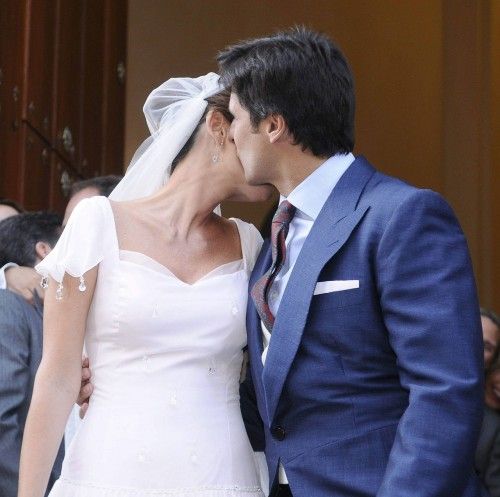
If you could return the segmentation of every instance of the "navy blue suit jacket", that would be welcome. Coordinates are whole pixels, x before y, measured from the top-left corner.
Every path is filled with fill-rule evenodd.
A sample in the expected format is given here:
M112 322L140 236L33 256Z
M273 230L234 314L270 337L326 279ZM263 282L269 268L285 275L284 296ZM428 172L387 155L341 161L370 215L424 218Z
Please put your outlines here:
M474 278L466 241L452 210L436 192L418 189L376 171L364 158L358 157L341 178L315 222L297 260L277 313L265 367L261 363L262 343L260 320L250 298L247 311L248 341L251 372L243 391L251 394L243 398L243 412L254 447L265 446L271 481L276 488L278 463L283 462L294 497L477 497L482 494L472 464L483 413L482 388L482 338ZM359 288L313 295L317 281L359 280ZM265 243L251 278L250 287L271 265L269 243ZM253 394L264 429L259 433L259 422L251 411Z

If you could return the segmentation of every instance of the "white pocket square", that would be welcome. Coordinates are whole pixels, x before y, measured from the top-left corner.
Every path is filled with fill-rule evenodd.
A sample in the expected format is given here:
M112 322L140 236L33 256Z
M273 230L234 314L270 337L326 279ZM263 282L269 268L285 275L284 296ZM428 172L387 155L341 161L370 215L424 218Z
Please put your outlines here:
M359 288L359 280L337 280L335 281L328 281L318 282L315 288L314 295L318 295L328 293L342 291L346 290Z

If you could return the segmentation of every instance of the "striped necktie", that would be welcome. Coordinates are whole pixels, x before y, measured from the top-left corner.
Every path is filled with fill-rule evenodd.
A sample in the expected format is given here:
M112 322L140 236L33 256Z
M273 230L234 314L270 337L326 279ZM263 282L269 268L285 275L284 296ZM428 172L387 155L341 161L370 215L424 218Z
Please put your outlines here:
M255 284L251 291L251 295L259 315L264 324L269 332L271 332L274 324L275 318L272 313L269 305L268 298L269 291L277 275L283 266L286 256L286 246L285 242L288 232L290 223L296 213L296 208L289 202L284 200L279 206L275 215L272 221L271 235L272 263L269 269Z

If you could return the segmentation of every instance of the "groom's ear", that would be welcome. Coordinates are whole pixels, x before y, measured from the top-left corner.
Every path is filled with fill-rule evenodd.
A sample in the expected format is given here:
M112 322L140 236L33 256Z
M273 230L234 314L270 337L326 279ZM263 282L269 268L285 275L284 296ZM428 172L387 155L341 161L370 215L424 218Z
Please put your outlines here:
M268 136L270 143L276 143L281 140L288 137L288 129L285 121L283 117L279 114L272 114L265 119L263 123L264 125L263 129Z

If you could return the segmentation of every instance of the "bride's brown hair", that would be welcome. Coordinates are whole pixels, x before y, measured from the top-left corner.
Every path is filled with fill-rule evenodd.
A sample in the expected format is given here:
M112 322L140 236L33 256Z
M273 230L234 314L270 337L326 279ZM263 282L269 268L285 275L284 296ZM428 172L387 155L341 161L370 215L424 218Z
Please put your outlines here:
M209 103L203 115L192 134L189 138L186 143L174 159L171 166L170 174L172 174L179 163L181 161L187 156L193 145L197 134L201 126L205 121L205 119L209 111L214 110L220 112L228 122L232 122L233 116L229 111L230 89L226 89L205 99Z

